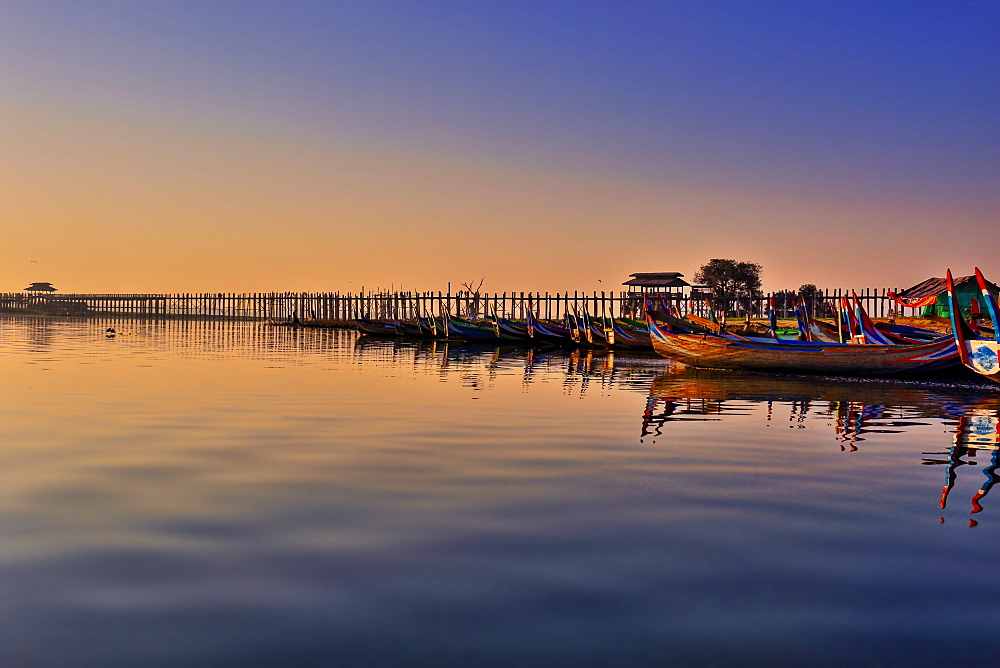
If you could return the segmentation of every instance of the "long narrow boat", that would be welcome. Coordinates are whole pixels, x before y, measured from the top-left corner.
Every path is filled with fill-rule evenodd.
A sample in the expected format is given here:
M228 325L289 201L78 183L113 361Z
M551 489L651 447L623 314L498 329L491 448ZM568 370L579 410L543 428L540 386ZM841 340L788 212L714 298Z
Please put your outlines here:
M581 346L589 346L593 345L593 332L590 326L588 313L585 308L582 313L574 304L573 313L566 313L568 327L570 330L572 342Z
M670 331L693 334L719 334L721 330L718 328L711 330L696 322L688 318L681 318L664 311L654 311L653 313L657 321L665 324Z
M996 338L992 340L980 337L965 321L955 292L952 275L949 268L946 277L950 316L954 338L962 364L979 374L993 381L1000 382L1000 329L997 325L998 321L998 309L997 304L980 270L976 267L975 272L977 280L996 332Z
M395 320L379 320L363 317L355 320L357 329L363 333L374 336L398 336L403 334L403 333Z
M614 329L615 335L615 347L628 349L652 351L652 344L650 340L648 329L644 328L641 330L630 325L617 320L612 320L611 324Z
M891 345L866 344L862 345L821 342L781 341L772 339L747 337L743 338L711 334L689 334L672 332L666 324L659 322L651 315L647 315L652 345L659 355L695 367L704 368L843 375L892 375L937 370L956 365L959 361L958 349L954 340L937 341L921 344Z
M893 343L902 344L921 343L928 342L952 336L950 333L905 325L880 322L872 322L873 327ZM836 325L819 320L810 320L808 324L811 340L817 342L838 342L840 334Z
M400 335L413 338L434 339L445 339L444 332L433 318L427 317L419 317L414 319L402 320L396 320L396 328Z
M493 327L485 325L481 323L474 323L453 316L449 316L446 321L449 335L473 341L497 341L499 337Z
M896 343L917 343L935 340L945 337L952 336L948 333L943 333L939 331L899 324L877 322L873 325Z
M588 329L589 336L585 344L581 341L581 345L585 345L598 348L610 348L614 347L614 332L607 329L601 324L589 317L585 317L585 322Z
M396 320L396 328L401 336L416 338L427 338L427 335L425 331L421 326L419 320Z
M547 320L539 320L535 315L532 309L529 308L526 316L526 324L529 335L533 340L564 346L572 345L573 342L569 328L562 324L555 323Z
M449 335L472 341L487 342L512 342L526 339L518 335L502 330L497 322L487 322L477 321L451 316L447 321Z
M520 321L504 317L494 316L494 322L501 335L505 335L509 338L524 340L533 339L527 322Z

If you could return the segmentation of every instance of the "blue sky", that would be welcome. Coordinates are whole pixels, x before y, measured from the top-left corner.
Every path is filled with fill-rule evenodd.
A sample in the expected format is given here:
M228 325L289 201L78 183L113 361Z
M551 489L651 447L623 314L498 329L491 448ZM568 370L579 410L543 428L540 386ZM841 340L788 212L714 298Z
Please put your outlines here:
M760 236L883 234L892 247L916 256L917 265L892 270L926 272L938 264L993 261L996 246L946 254L939 248L942 228L969 239L993 233L997 215L1000 4L983 2L661 2L651 3L311 2L7 2L0 10L0 79L10 111L13 154L33 148L22 136L62 138L45 147L32 176L5 165L16 183L58 188L58 181L38 182L47 160L58 173L79 133L134 129L137 150L152 156L186 146L208 166L204 137L228 137L260 156L262 142L287 142L288 153L303 157L303 146L323 146L326 155L288 159L297 174L352 158L387 160L400 170L388 181L421 184L377 219L390 232L418 224L434 233L430 208L408 222L406 196L447 190L455 169L481 175L462 190L486 193L497 172L534 175L535 184L552 180L551 192L600 189L608 201L581 202L580 231L597 236L611 226L634 238L661 224L657 242L677 238L669 230L688 225L711 231L719 241L717 253L703 242L675 249L664 259L629 260L637 245L617 239L608 250L609 274L660 269L688 272L713 256L761 261L783 288L803 271L801 258L779 268L780 241L767 248ZM857 253L859 265L832 239L826 281L851 270L867 283L899 284L888 270L872 272L873 254ZM368 199L335 210L319 198L301 232L321 231L327 219L360 240L373 223L351 227ZM544 228L547 215L531 205L545 195L499 179L531 225L510 228L521 235ZM442 222L438 236L451 236L472 203L449 210L443 194L432 209ZM616 189L623 208L642 206L605 226L585 214L597 208L615 212ZM57 213L17 199L9 209L53 224ZM510 281L499 266L525 241L496 241L496 279ZM691 217L688 224L676 211L657 221L657 190ZM455 249L442 239L423 250L431 265ZM89 203L92 217L126 215L106 200ZM551 245L573 220L574 206L565 206L567 218L542 237ZM803 212L798 226L789 214L767 223L769 209ZM468 225L494 228L503 222L485 214ZM108 160L108 179L127 171L126 163ZM408 276L378 275L368 281L406 283ZM556 268L564 275L579 268L555 258ZM447 277L424 271L419 278L433 284ZM411 240L387 254L413 253ZM569 240L573 252L585 252L588 245ZM371 188L377 188L378 168L371 168Z

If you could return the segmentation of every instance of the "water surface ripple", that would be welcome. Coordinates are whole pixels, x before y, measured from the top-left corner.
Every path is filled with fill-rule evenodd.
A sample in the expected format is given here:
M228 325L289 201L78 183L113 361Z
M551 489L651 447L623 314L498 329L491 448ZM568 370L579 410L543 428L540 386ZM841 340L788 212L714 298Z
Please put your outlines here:
M350 331L273 329L257 323L27 318L0 318L2 485L0 506L0 664L13 666L258 665L615 665L948 664L984 658L995 630L1000 499L989 496L996 479L1000 394L990 388L907 382L861 382L693 371L662 360L605 353L367 340Z

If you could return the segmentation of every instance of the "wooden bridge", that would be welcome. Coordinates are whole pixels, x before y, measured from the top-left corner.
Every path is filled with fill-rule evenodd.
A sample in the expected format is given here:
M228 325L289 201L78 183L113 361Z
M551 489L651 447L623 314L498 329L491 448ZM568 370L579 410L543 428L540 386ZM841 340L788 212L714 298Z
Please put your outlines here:
M529 305L539 317L558 319L568 312L587 310L591 315L637 316L641 314L642 294L634 292L574 292L558 293L523 292L483 293L460 292L290 293L66 294L0 293L0 312L36 313L61 316L124 315L148 317L178 317L265 320L311 319L346 324L359 317L386 318L411 318L426 314L438 314L443 306L453 313L474 316L494 312L508 317L523 318ZM759 295L752 300L730 305L728 317L765 317L769 297L773 298L780 317L791 316L792 291ZM889 289L865 289L858 292L859 299L873 317L887 317L900 309L888 296ZM655 298L661 296L683 313L707 314L707 304L703 298L670 293L654 293ZM850 290L820 290L806 300L811 311L822 318L826 305L842 296L851 294Z

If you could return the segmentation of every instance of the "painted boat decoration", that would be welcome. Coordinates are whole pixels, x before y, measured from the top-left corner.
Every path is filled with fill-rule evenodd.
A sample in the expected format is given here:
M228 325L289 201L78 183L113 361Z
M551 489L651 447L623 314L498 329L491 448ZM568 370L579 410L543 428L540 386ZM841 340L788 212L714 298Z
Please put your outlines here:
M988 311L994 325L995 338L991 339L982 337L965 321L955 292L952 275L949 268L946 275L949 309L953 335L960 357L961 363L977 373L993 381L1000 382L1000 327L996 326L998 319L998 309L997 304L980 270L976 267L975 275Z

